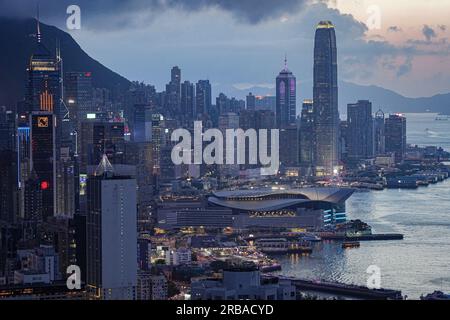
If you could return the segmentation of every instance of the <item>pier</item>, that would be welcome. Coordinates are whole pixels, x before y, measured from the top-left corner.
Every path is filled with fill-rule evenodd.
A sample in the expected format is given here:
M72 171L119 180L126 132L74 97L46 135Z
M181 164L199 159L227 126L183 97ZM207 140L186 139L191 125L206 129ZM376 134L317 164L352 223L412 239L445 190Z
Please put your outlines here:
M312 293L319 293L335 295L338 297L344 297L356 299L383 300L404 300L401 291L388 289L370 289L367 287L334 282L318 281L300 279L279 277L280 280L290 280L295 287L297 291L304 291Z

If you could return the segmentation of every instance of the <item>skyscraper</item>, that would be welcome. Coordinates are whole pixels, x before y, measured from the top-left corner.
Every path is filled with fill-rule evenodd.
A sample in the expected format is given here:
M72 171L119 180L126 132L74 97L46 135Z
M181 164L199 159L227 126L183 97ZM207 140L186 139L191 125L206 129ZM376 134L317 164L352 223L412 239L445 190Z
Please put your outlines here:
M194 119L195 107L195 93L194 84L188 81L186 81L181 84L181 113L186 121L191 121Z
M15 114L1 106L0 111L0 220L12 223L16 220L17 207L16 195L17 191L17 155L15 151L15 139L16 135L15 124Z
M199 80L196 85L196 110L195 112L197 117L209 114L211 110L212 100L211 85L209 81L210 80Z
M87 166L94 165L99 162L105 153L113 164L124 164L124 122L110 122L105 120L93 118L95 119L87 119L81 123L81 133L78 138L81 139L80 160L80 172L84 174L87 173Z
M339 154L339 123L338 98L337 69L337 54L335 30L333 24L329 21L321 21L317 27L315 35L314 60L314 86L313 90L314 110L316 117L315 124L316 146L315 154L316 168L316 174L323 175L329 175L336 174L340 163Z
M55 129L56 123L54 115L49 112L33 112L31 116L31 163L32 169L36 174L38 180L42 191L42 216L44 220L55 215L56 211L56 166Z
M30 59L29 64L27 69L28 75L26 93L26 103L28 112L39 111L44 111L58 114L61 94L59 66L56 58L46 47L42 42L42 38L40 30L40 24L37 20L37 40L36 47Z
M230 99L223 93L220 93L218 97L216 99L216 108L218 109L219 115L225 115L226 113L230 113L231 111Z
M373 125L372 108L372 102L365 100L360 100L354 104L348 104L347 109L347 124L348 126L347 137L348 157L349 161L354 163L364 159L368 159L373 157L374 153Z
M304 100L302 108L300 124L299 133L299 158L300 166L302 169L302 175L308 176L312 175L313 171L314 161L315 140L314 131L315 127L314 124L315 117L314 113L313 100Z
M248 96L246 98L246 109L249 110L253 111L256 110L256 96L254 95L250 92Z
M66 72L64 84L65 86L65 103L69 110L70 119L74 124L73 128L78 131L80 130L80 124L87 116L87 114L95 112L94 111L92 76L92 72Z
M403 115L399 114L393 114L386 119L385 124L385 148L386 152L395 154L395 159L396 163L400 163L403 161L406 150L406 119Z
M165 126L164 119L163 115L159 114L153 114L152 117L151 140L153 148L153 173L160 176L161 170L161 151L166 142L165 139L165 132L164 134Z
M296 79L292 72L288 69L287 64L287 59L285 59L285 65L283 70L279 74L276 79L276 120L277 128L280 128L295 124L296 116Z
M181 71L179 67L176 66L171 69L171 79L170 83L166 87L166 110L168 115L175 118L179 118L181 115L180 111L181 95Z
M133 142L147 142L151 140L151 117L152 115L151 110L151 106L143 104L137 104L134 109L133 122Z
M87 218L87 288L91 298L107 300L132 300L136 298L137 272L137 228L136 197L136 180L127 174L121 173L119 169L112 166L105 155L94 173L90 175L87 184L88 211ZM121 170L129 171L131 168L124 166Z
M385 154L385 115L384 113L381 109L376 112L374 120L374 149L375 155L381 155Z

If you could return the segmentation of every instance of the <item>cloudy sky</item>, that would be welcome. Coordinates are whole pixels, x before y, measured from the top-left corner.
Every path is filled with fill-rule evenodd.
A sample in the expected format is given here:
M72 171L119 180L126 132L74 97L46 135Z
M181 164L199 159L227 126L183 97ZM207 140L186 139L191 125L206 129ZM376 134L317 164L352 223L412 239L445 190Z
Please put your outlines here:
M169 79L171 66L178 65L182 70L182 77L192 81L207 78L213 83L215 92L235 93L241 89L243 93L256 87L269 92L273 91L274 79L282 67L285 54L287 54L289 67L297 77L302 98L311 95L313 39L316 23L321 20L330 20L336 25L338 45L340 79L360 84L370 84L379 85L410 97L427 96L450 91L450 25L447 18L450 13L450 0L272 0L58 0L40 0L41 17L44 22L55 25L70 33L91 56L130 79L155 84L160 91ZM36 0L0 0L0 15L17 16L34 16L36 9ZM71 31L66 29L66 9L69 4L78 4L81 10L81 29Z

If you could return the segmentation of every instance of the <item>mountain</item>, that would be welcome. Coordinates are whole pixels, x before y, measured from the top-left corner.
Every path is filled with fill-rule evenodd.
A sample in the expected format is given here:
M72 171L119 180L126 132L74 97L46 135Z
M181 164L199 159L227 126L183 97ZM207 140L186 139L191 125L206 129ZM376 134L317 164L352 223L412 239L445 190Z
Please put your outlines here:
M0 17L0 40L2 44L0 52L0 105L13 106L24 97L27 63L36 46L36 39L33 35L36 31L36 19L16 19ZM345 82L339 82L339 105L341 114L346 114L346 105L361 99L372 100L374 112L380 108L387 112L423 112L427 111L450 114L450 93L420 98L411 98L405 97L393 91L377 86L366 86ZM127 90L131 84L128 80L107 68L84 52L81 48L69 34L55 27L41 24L42 41L50 51L55 52L56 40L60 42L65 71L90 71L93 75L94 87L107 88L113 91L117 90ZM266 85L253 87L247 86L245 90L239 89L231 84L214 87L215 94L223 92L231 97L244 98L250 92L259 95L275 94L275 89L268 89ZM312 97L312 83L299 83L299 101ZM298 102L299 111L302 105Z
M1 45L0 54L0 105L15 106L17 102L23 99L25 90L26 80L26 69L30 57L36 47L36 19L17 19L0 17L0 41ZM51 52L55 52L57 39L60 42L61 54L64 60L64 71L88 71L92 72L94 87L103 88L107 88L111 90L125 90L129 88L130 82L123 77L107 68L92 58L85 52L81 48L69 34L55 27L46 25L41 23L42 42Z
M367 100L372 101L374 112L380 108L387 113L400 112L404 113L425 112L430 112L450 114L450 93L435 95L431 97L411 98L405 97L393 91L375 85L367 86L354 84L349 82L341 81L339 84L339 108L341 114L346 114L347 104L355 102L358 100ZM228 95L242 99L250 92L256 95L275 95L275 90L255 86L244 90L229 85L220 88ZM298 97L299 101L312 97L312 83L305 82L298 85ZM297 103L298 113L301 108L301 103Z
M378 110L380 108L387 112L424 112L428 111L432 112L450 114L450 93L444 94L440 94L429 97L413 98L405 97L393 91L377 86L362 86L346 82L342 82L340 85L339 96L339 104L341 108L341 111L345 111L346 105L348 103L355 102L363 99L371 101L374 109Z

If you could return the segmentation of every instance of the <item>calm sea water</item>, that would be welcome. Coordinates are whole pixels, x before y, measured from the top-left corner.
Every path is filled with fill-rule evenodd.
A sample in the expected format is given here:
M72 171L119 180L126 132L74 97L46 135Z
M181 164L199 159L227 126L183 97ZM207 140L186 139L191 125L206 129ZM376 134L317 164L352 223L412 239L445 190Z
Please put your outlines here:
M374 233L402 233L406 238L402 241L362 242L360 248L343 250L338 242L319 243L310 257L289 256L279 259L283 267L282 274L312 279L323 279L365 285L369 275L365 272L370 265L377 265L381 270L381 287L401 290L403 294L415 299L419 298L421 294L430 293L436 290L450 292L450 179L445 182L413 190L389 190L355 193L347 202L347 210L349 218L362 220L372 225ZM408 143L423 145L438 145L450 151L450 121L435 121L436 114L407 114L408 132Z

